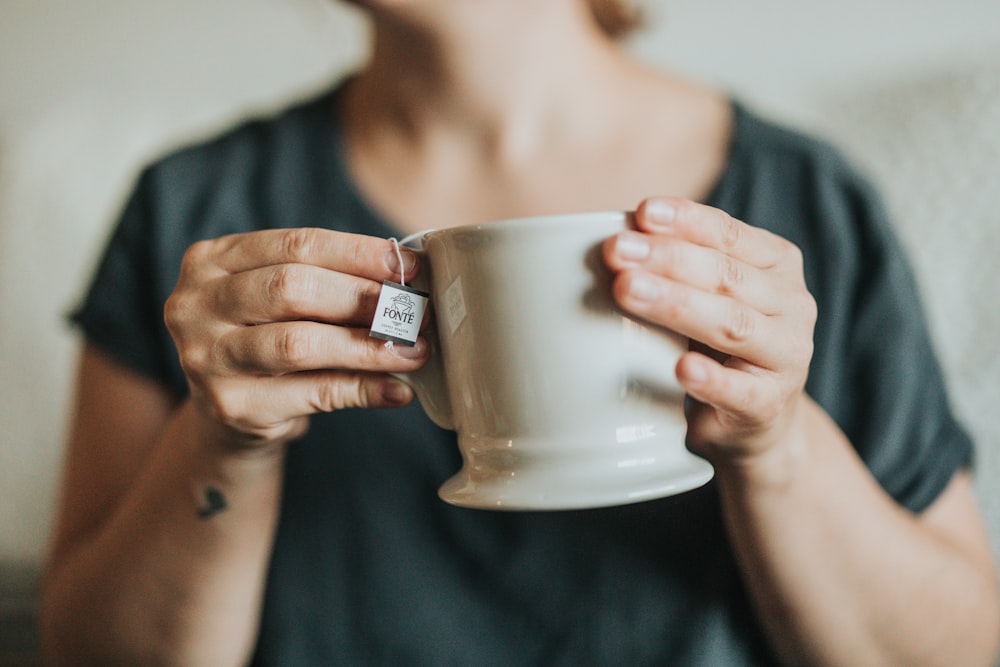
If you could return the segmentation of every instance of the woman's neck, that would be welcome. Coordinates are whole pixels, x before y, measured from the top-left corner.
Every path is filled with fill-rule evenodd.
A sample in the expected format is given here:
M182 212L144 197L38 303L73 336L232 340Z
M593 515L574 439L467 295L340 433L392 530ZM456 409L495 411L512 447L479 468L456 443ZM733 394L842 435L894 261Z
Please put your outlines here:
M483 158L508 163L530 158L534 148L563 134L572 142L590 133L602 113L618 107L610 96L638 69L597 27L583 1L540 2L535 0L477 0L451 3L446 12L437 6L373 8L373 46L370 64L358 75L348 100L348 120L360 129L390 131L401 139L418 143L450 137L481 150Z
M727 105L716 95L640 65L598 29L584 0L368 0L373 22L374 41L370 63L346 86L339 110L348 166L356 186L371 206L403 231L544 213L631 207L645 196L662 192L698 197L714 183L723 162L729 126Z

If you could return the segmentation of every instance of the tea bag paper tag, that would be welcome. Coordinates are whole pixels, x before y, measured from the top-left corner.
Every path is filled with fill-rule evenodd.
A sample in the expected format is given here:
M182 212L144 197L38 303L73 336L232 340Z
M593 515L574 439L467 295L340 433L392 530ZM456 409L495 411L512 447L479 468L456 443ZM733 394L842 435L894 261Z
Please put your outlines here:
M429 299L428 293L387 280L383 282L375 315L370 331L370 336L406 346L414 346L416 342Z

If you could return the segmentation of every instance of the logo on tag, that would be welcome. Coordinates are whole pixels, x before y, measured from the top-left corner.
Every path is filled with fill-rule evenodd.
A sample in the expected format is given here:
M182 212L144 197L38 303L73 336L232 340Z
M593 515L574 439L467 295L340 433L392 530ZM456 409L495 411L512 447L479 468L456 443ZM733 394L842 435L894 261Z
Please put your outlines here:
M390 281L384 281L369 336L409 346L415 345L429 298L428 293Z

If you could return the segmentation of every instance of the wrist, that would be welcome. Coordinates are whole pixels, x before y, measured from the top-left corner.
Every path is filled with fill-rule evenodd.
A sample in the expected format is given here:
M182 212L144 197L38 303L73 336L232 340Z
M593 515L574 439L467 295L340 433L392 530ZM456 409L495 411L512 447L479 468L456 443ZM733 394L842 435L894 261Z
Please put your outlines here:
M734 456L727 456L713 462L720 486L760 491L766 490L780 492L788 489L800 478L808 467L811 458L810 415L815 406L804 394L797 402L786 426L780 435L767 447L755 448L752 452Z
M287 447L282 443L270 443L266 446L251 447L235 446L228 429L203 414L196 404L189 400L180 408L177 424L180 429L180 442L186 445L186 462L182 473L191 495L192 511L202 523L220 527L230 525L233 518L217 521L213 518L220 514L230 517L246 516L250 513L259 519L275 513L284 474L284 464Z
M211 418L189 398L181 407L179 417L185 431L192 436L183 439L188 443L192 455L202 462L201 467L222 478L260 475L282 470L287 452L288 441L252 442L243 435Z

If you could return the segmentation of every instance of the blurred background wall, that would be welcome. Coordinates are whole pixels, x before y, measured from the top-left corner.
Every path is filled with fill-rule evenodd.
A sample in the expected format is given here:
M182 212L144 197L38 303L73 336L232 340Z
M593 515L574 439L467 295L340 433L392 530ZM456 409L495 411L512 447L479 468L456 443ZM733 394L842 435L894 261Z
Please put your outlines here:
M63 317L78 297L125 195L140 167L177 144L206 136L249 114L267 113L330 83L364 57L365 29L359 18L338 3L325 0L175 0L166 4L115 0L0 0L0 653L30 644L30 618L38 566L50 531L76 342ZM769 115L834 139L880 184L914 257L934 331L959 410L980 441L979 486L995 540L1000 541L1000 353L1000 327L992 271L1000 239L1000 4L994 0L849 0L822 3L797 0L640 0L647 10L649 27L632 42L640 56L723 87Z

